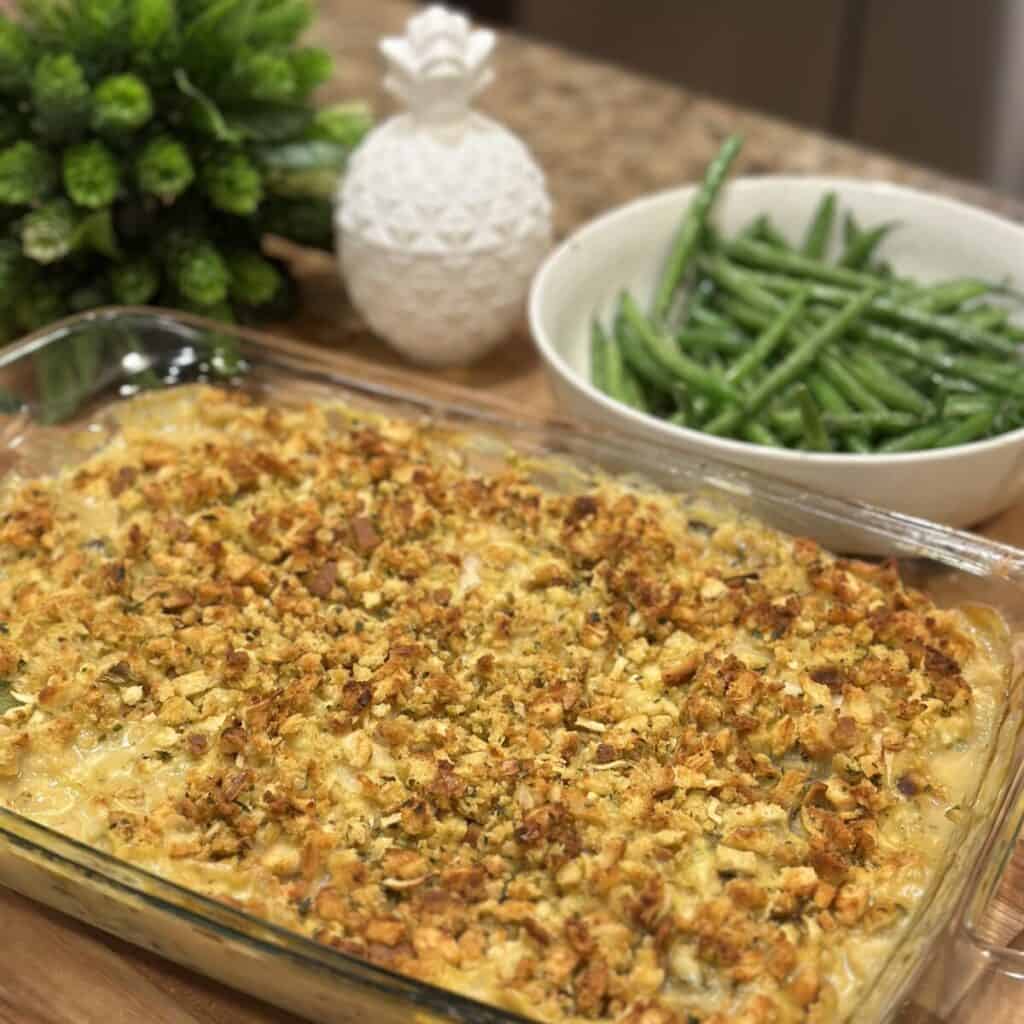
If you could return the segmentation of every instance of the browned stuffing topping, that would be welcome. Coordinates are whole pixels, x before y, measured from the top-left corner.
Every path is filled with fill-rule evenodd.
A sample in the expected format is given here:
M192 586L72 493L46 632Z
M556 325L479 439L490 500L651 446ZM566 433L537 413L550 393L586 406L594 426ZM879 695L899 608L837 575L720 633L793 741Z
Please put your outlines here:
M0 522L0 671L26 706L0 718L0 800L128 859L349 953L548 1021L614 1021L635 1024L830 1021L847 1010L883 959L928 879L947 833L940 826L955 795L935 758L972 740L985 658L962 619L902 585L893 567L834 559L809 540L792 540L694 498L686 504L601 482L585 494L559 495L534 483L526 464L485 475L470 471L431 430L319 409L267 409L210 389L177 406L178 431L126 428L123 441L58 481L28 480L6 491ZM47 773L68 779L50 806L39 798Z

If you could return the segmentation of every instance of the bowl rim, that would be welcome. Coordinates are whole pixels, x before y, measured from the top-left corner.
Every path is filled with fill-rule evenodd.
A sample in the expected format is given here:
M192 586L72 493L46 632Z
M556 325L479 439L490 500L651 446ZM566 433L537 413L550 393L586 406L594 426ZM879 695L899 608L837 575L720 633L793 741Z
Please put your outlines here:
M640 427L656 427L667 439L686 439L708 446L709 450L742 455L755 454L769 462L825 466L904 466L910 463L940 462L952 457L996 451L1024 439L1024 426L986 439L953 446L896 453L811 452L788 448L776 448L709 434L698 429L681 426L615 401L570 367L544 329L541 306L555 268L570 253L618 220L626 220L645 208L674 200L681 202L696 191L700 183L689 183L640 196L603 212L579 226L552 249L537 270L531 282L528 299L528 319L531 335L544 361L569 386L581 391L593 402L614 415L622 416ZM849 189L920 201L988 221L988 227L1018 233L1024 242L1024 225L968 202L911 186L873 179L823 175L765 174L739 176L729 182L722 191L738 188L743 191L766 185L813 187L837 191Z

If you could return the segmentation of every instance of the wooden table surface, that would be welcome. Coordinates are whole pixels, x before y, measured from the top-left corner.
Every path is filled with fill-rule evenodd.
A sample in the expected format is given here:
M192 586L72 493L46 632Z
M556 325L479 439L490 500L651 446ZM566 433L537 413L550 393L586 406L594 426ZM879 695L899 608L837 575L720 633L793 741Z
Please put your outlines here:
M747 137L741 170L829 173L914 183L973 201L1024 220L1023 205L771 119L510 36L501 41L497 64L498 79L480 105L524 136L547 172L555 206L559 234L607 208L643 193L695 179L726 133L739 130ZM295 1019L0 888L0 1024L267 1024ZM380 35L400 30L411 7L387 0L320 0L321 17L313 37L338 55L338 72L324 99L368 96L381 114L389 109L380 92L376 42ZM364 331L346 306L332 260L325 256L289 252L301 281L304 304L300 318L276 331L337 349L366 364L401 368L397 359ZM553 406L535 353L524 331L473 369L444 374L452 382L544 412ZM969 988L951 1019L960 1024L1003 1024L1024 1019L1024 999L1008 987L982 981ZM1011 863L1000 898L1004 934L1019 944L1024 937L1024 847ZM1021 505L982 527L986 535L1024 546L1024 509ZM900 1021L935 1020L912 1009ZM418 371L402 369L412 387L420 377Z

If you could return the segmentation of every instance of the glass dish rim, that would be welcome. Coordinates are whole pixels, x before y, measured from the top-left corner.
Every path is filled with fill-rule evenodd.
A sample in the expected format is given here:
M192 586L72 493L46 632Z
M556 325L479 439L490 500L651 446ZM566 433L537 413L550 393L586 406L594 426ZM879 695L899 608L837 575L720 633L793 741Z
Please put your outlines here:
M489 395L483 400L463 386L423 379L415 391L397 370L348 361L345 353L250 328L218 323L203 317L155 307L105 307L59 321L0 349L0 371L83 327L137 320L166 329L232 334L254 350L254 364L345 389L350 394L456 420L459 428L490 428L521 435L565 430L580 448L595 448L605 455L637 458L638 441L551 415L529 415L503 398ZM529 1023L522 1015L378 966L151 873L0 806L0 836L18 848L65 865L195 925L233 939L269 955L280 956L387 995L409 999L420 1008L442 1012L460 1009L471 1019L503 1024ZM653 463L658 455L675 457L719 489L746 497L761 496L785 505L813 505L818 514L834 523L851 525L877 537L895 538L918 553L961 573L999 578L1024 589L1024 552L1004 543L857 502L828 497L718 459L693 456L666 443L644 442L644 462ZM945 922L1005 972L1024 972L1024 950L989 944L977 931L965 907L1012 808L1024 789L1023 763L1008 775L1008 787L983 826L986 832ZM920 975L923 961L906 971L907 981ZM551 455L573 454L570 444ZM133 885L122 876L132 876L141 884Z

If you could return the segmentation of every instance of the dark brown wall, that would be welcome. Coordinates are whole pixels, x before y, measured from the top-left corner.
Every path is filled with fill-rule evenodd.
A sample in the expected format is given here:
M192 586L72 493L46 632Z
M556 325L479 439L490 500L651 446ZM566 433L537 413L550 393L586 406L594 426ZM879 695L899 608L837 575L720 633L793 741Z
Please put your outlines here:
M525 32L753 108L772 113L965 177L984 180L990 168L999 39L1006 4L1023 0L469 0L464 6Z

